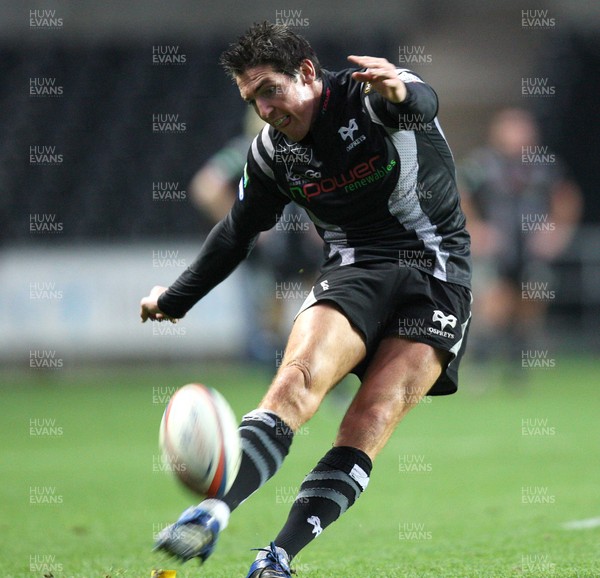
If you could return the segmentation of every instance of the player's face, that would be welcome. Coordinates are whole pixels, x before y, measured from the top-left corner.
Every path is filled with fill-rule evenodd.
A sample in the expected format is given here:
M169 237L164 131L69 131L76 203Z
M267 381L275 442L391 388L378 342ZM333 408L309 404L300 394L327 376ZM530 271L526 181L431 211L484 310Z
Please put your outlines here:
M315 80L314 69L311 62L306 59L295 77L274 71L271 65L260 65L249 69L235 78L242 98L254 107L259 117L284 134L292 141L298 141L304 138L307 134L318 109L322 82Z

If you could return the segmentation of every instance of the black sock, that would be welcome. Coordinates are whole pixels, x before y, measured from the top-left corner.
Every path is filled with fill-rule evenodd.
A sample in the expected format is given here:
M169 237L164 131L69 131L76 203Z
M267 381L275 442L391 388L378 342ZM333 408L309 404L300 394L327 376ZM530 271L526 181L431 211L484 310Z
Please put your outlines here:
M285 525L275 540L276 545L285 549L291 557L295 556L302 548L319 535L323 529L333 522L353 504L367 486L372 466L370 458L359 449L344 446L332 448L306 477L303 482Z
M242 444L242 459L239 472L231 488L222 501L226 503L232 511L242 502L276 473L288 453L293 437L293 431L275 414L271 412L257 409L244 416L239 428Z

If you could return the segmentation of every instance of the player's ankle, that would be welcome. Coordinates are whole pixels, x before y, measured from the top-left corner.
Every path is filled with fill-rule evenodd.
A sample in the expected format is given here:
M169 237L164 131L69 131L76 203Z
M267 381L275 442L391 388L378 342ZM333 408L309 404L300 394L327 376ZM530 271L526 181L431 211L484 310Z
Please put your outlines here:
M230 509L226 503L218 499L210 498L201 502L200 506L217 520L221 531L227 527L230 515Z

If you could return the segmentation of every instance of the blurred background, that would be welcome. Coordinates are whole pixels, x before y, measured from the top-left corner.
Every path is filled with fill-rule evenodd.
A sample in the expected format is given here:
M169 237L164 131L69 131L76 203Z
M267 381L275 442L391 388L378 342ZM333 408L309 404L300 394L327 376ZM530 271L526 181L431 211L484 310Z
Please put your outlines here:
M459 167L458 177L472 229L477 266L475 304L473 362L486 362L490 357L531 354L540 359L566 351L598 353L600 341L596 327L600 309L599 138L597 95L600 89L600 10L590 2L508 0L501 3L467 1L407 0L400 2L264 2L239 5L231 1L35 1L0 4L0 211L0 277L2 284L0 358L7 369L54 369L92 360L244 358L276 366L292 312L308 292L320 253L302 216L291 214L262 244L253 260L207 297L177 327L139 325L139 300L156 284L169 285L193 259L212 224L225 210L238 177L249 133L245 108L235 87L218 66L218 56L251 22L265 19L288 24L311 40L325 68L342 69L350 53L378 55L418 72L435 87L441 101L439 116ZM504 126L497 114L505 110Z

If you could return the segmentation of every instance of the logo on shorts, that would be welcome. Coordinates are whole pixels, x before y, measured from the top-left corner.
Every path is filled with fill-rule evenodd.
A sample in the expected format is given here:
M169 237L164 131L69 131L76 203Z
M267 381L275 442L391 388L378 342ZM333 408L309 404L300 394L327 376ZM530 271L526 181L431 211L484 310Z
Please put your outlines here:
M457 322L457 318L451 314L445 315L442 311L438 310L434 310L432 320L434 322L439 322L442 332L445 328L445 327L449 325L453 328L455 327Z
M325 291L329 289L329 285L328 280L325 280L320 283L322 287L323 291Z
M432 322L439 323L440 329L432 327L428 328L429 332L443 337L450 338L454 338L454 333L445 330L449 325L451 328L455 328L457 323L457 319L454 315L450 314L446 315L446 314L439 310L434 310L432 318Z

